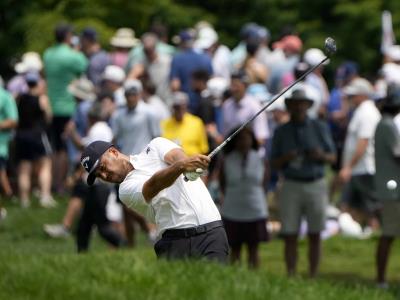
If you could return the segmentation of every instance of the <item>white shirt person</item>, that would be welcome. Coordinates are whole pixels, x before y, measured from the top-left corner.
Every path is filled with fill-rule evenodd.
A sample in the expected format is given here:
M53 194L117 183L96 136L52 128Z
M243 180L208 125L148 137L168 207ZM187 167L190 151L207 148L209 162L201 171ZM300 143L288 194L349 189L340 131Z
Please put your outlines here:
M188 158L179 146L164 138L154 138L142 152L137 155L128 156L118 151L112 144L98 141L91 144L83 152L81 162L89 173L88 180L89 186L98 177L106 181L120 184L119 195L122 202L127 206L132 208L141 203L146 203L152 208L161 239L155 244L155 250L158 257L174 258L201 257L226 263L228 252L228 246L225 232L223 228L220 215L204 183L195 176L189 176L193 181L184 181L184 174L192 172L199 168L206 169L210 161L209 157L199 154Z

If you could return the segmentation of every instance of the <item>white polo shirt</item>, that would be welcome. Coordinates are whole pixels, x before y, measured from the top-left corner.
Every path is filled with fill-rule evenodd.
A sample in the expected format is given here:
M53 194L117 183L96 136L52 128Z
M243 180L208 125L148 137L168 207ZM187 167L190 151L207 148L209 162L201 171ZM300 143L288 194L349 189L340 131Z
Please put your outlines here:
M176 179L173 185L163 190L151 200L149 205L153 211L159 235L167 229L178 228L188 228L219 220L221 220L220 214L211 197L206 187L200 178L195 181L185 182L183 174ZM119 186L119 195L122 202L129 208L133 208L140 203L146 203L142 193L143 184L156 172L169 166L164 160L164 156L171 150L180 147L174 143L164 138L159 137L152 140L148 145L141 153L130 157L130 161L134 168Z

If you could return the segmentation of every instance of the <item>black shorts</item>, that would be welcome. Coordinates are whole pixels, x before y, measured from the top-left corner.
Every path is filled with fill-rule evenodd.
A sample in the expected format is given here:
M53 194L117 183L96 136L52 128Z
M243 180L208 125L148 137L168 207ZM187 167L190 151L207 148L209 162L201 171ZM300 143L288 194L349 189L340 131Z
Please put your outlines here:
M53 118L50 133L51 131L51 139L53 147L56 152L62 151L66 151L66 143L64 139L62 137L63 132L66 125L71 118L67 116L55 116Z
M0 170L6 170L7 166L7 160L8 162L7 158L6 158L2 156L0 156Z
M251 245L255 245L261 242L265 242L269 240L269 235L266 228L266 219L261 219L254 221L247 222L235 221L223 218L223 220L228 239L229 245L232 247L239 247L243 244Z
M33 161L49 155L52 153L51 148L49 140L45 132L34 132L29 130L27 131L23 131L17 132L15 139L15 153L16 153L15 157L16 161L26 160Z

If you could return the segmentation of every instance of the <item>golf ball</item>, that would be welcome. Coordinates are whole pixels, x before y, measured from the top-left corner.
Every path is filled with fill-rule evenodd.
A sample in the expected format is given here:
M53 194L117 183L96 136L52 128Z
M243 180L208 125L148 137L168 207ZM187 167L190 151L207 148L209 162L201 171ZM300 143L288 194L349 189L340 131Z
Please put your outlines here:
M386 185L388 186L386 187L390 190L393 190L397 188L397 182L394 180L389 180Z

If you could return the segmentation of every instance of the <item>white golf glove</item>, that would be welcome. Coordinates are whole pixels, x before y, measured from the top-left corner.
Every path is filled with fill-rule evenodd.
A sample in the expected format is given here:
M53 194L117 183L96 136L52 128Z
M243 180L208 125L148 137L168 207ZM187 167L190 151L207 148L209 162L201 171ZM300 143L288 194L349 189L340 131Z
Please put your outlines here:
M203 169L199 168L195 170L197 171L188 172L184 173L185 179L185 181L194 181L196 180L203 175L204 171Z

